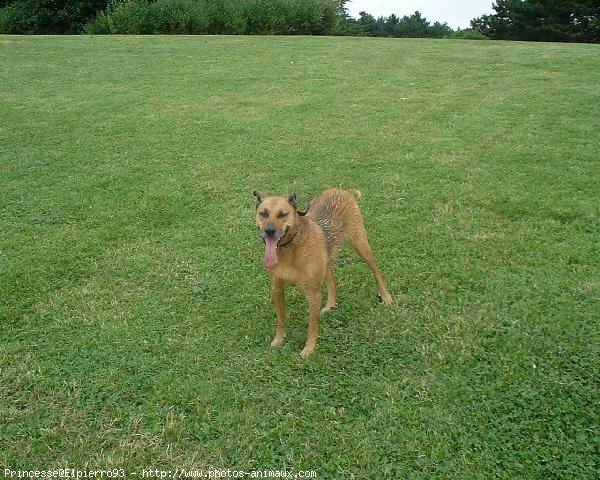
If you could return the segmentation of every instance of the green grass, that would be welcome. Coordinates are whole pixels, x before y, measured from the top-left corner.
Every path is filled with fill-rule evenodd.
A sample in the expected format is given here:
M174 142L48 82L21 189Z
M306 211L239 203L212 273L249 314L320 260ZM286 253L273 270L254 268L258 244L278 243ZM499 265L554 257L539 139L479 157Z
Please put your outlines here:
M599 388L600 45L339 38L222 37L1 37L0 42L0 465L15 468L149 468L314 469L321 478L594 478L599 467ZM323 187L358 187L374 252L398 305L387 309L376 301L376 288L368 267L345 248L352 261L335 267L340 307L322 319L317 352L306 362L299 357L307 329L305 298L293 290L288 295L288 342L281 350L268 347L276 326L260 244L255 230L253 189L297 193L302 207Z

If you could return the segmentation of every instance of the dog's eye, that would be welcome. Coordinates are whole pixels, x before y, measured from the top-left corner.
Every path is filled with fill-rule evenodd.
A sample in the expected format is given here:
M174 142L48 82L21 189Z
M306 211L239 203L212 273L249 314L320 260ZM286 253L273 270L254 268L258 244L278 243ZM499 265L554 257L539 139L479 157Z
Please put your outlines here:
M259 215L264 218L268 218L269 214L268 211L262 211L258 213L260 214Z
M281 212L276 216L281 219L287 216L289 214L286 212Z

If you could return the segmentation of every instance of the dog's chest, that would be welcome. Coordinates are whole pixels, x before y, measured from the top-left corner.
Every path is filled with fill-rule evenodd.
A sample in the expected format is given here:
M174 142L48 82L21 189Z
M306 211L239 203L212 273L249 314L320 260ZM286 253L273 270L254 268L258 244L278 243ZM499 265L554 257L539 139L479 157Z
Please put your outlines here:
M276 267L272 269L272 276L286 283L296 283L298 279L299 273L297 268L286 262L280 262Z

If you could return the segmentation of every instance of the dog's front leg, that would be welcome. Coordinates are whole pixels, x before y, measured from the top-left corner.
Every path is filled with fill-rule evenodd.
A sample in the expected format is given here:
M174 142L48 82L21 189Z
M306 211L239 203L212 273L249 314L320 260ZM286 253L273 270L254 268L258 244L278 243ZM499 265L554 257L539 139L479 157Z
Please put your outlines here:
M309 309L309 324L307 341L304 348L300 354L303 358L307 358L315 350L317 337L321 302L321 292L320 287L316 288L301 289L307 298Z
M278 347L282 345L285 339L286 317L285 307L284 286L282 282L273 279L272 284L272 297L275 307L278 321L276 334L275 337L271 343L271 346Z

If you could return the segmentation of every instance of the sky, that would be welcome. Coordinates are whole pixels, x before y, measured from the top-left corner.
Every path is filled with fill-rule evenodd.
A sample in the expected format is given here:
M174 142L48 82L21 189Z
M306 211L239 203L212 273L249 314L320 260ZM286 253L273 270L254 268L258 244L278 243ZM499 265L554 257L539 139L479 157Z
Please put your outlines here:
M383 16L388 16L393 13L400 17L411 14L418 10L431 22L437 21L446 22L453 28L469 28L470 20L483 14L493 13L492 6L493 0L460 0L456 1L444 0L352 0L347 5L350 15L357 17L360 11L365 11L376 17Z

